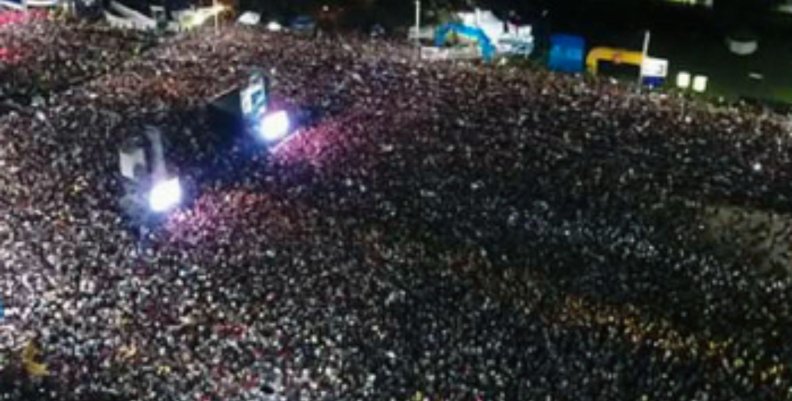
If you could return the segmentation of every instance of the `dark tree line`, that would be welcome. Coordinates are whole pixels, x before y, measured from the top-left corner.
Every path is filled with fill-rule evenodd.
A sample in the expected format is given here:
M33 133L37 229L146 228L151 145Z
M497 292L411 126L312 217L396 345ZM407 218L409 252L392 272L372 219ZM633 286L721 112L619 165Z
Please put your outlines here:
M395 13L400 16L409 17L413 11L413 0L407 0L248 0L239 0L240 6L244 9L254 9L269 14L282 14L311 13L325 5L333 7L342 7L351 12L364 11L375 13ZM422 0L422 4L425 9L450 8L467 7L477 5L493 9L500 14L513 10L522 14L531 14L540 9L551 7L557 7L568 8L582 5L578 0L558 0L554 1L544 0ZM761 15L770 8L783 2L783 0L715 0L714 4L716 13L723 18L734 22L747 21ZM619 0L609 2L614 6L619 7ZM648 2L661 0L642 0ZM607 6L607 1L602 4Z
M717 19L725 30L730 31L738 29L755 29L761 26L762 20L773 8L784 2L783 0L715 0L714 5L715 13Z
M341 11L343 24L350 28L364 28L379 24L389 27L403 26L412 22L414 14L414 0L236 0L240 9L258 11L267 18L290 19L297 15L306 14L318 16L324 6ZM421 0L425 19L429 22L446 11L477 6L493 10L498 17L505 18L510 15L518 15L527 23L535 23L549 14L552 20L554 16L588 14L593 9L622 10L624 15L635 15L632 10L642 9L641 5L660 4L665 0L604 0L594 4L577 0ZM754 31L762 26L764 19L769 11L784 0L715 0L712 15L716 29L723 33L732 33L738 31Z

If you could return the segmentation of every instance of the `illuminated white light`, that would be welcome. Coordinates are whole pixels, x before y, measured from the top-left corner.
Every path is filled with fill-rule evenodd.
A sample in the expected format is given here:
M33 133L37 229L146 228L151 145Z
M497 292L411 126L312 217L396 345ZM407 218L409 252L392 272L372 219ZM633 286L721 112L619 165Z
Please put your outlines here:
M149 194L149 206L152 211L158 213L167 211L175 207L181 202L182 196L182 190L180 182L178 178L171 178L173 179L163 180L154 184Z
M259 129L261 138L267 141L276 141L282 139L289 133L290 123L288 115L286 111L279 111L265 115L261 121Z
M271 31L272 32L278 32L282 30L282 25L276 21L272 21L267 24L267 30Z
M762 170L762 166L761 163L757 162L753 164L753 170L757 172L760 172Z
M700 75L693 77L693 80L692 89L697 92L701 93L706 91L708 81L708 77Z
M691 81L691 74L683 71L684 72L680 72L677 74L676 83L678 88L682 89L686 89L690 87Z

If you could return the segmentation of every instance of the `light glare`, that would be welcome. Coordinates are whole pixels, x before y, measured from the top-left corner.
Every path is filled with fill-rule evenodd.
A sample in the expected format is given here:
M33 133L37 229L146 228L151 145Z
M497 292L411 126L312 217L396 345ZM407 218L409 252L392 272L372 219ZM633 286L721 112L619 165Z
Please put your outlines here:
M691 74L683 71L684 72L679 72L677 76L676 83L678 88L685 89L689 88L691 84Z
M693 78L692 87L692 89L697 92L702 93L706 91L708 82L708 77L706 76L698 75Z
M178 178L173 178L155 183L150 192L149 197L149 206L152 211L158 213L167 211L175 207L181 202L182 196L182 189Z
M260 124L260 134L262 138L267 141L276 141L281 139L287 135L289 131L290 125L289 117L286 111L278 111L264 116Z

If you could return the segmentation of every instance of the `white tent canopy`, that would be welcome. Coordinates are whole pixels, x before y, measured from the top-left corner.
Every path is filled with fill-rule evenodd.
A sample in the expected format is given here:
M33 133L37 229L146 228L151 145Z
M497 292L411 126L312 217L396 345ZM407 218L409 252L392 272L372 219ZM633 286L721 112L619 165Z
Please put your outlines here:
M459 12L456 14L463 24L481 29L484 33L492 42L499 52L510 53L521 53L528 49L528 53L532 52L534 39L532 35L532 29L530 25L520 26L509 24L499 19L491 10L484 10L476 8L473 12Z
M59 4L59 0L0 0L0 7L3 7L18 10L23 10L29 8L45 8L54 7Z
M105 11L105 18L109 24L115 27L124 29L147 30L153 30L157 28L157 21L153 18L147 16L116 1L112 1L110 7L113 13ZM185 30L202 24L211 18L222 13L225 8L220 5L215 6L184 10L179 12L173 12L172 15L178 20L168 22L166 29L173 31Z
M105 17L109 24L117 28L144 30L152 30L156 28L157 24L155 20L147 16L116 1L112 1L110 4L110 9L114 12L121 16L120 17L113 15L105 10Z

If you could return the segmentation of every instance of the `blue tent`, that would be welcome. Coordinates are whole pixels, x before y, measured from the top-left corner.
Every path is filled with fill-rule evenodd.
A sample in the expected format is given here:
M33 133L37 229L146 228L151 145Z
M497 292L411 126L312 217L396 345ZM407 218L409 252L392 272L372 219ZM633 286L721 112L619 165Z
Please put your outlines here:
M435 39L435 47L441 47L445 45L447 38L450 33L454 33L469 40L473 40L477 42L480 48L482 54L482 58L486 61L491 61L495 54L495 49L489 37L481 29L458 23L449 23L441 26L436 30Z
M549 70L571 73L579 73L584 71L585 57L585 40L580 36L564 34L553 34L550 39L550 49L548 63Z

